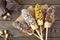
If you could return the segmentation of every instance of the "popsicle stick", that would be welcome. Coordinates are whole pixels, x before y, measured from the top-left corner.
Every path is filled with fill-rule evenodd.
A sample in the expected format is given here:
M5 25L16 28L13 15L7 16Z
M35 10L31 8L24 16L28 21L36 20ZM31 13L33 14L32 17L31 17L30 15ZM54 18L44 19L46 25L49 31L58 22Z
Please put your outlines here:
M41 40L41 38L37 35L34 33L32 34L37 37L37 38Z
M48 38L48 28L46 28L46 36L45 40L49 39Z
M41 25L40 27L40 30L42 38L43 38L42 29Z
M37 33L41 39L42 40L43 40L43 39L38 30L36 30Z
M35 31L32 31L32 34L37 37L37 38L41 40L41 39L38 35L33 32Z

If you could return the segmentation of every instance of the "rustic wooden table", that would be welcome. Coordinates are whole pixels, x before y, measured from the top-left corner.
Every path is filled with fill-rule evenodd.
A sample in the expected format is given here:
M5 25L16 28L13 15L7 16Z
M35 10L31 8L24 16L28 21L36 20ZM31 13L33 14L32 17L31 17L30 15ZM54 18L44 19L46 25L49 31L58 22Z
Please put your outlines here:
M18 2L20 6L19 11L19 12L13 12L12 15L12 20L10 21L6 21L1 18L0 19L0 30L7 29L14 35L14 40L40 40L33 36L26 37L20 32L16 29L15 30L12 26L13 21L21 14L19 13L21 9L23 8L27 8L29 5L33 5L37 3L41 4L45 4L54 5L56 7L56 11L55 14L57 17L57 18L53 25L52 26L52 27L49 31L49 33L48 40L60 40L60 0L19 0L15 1ZM56 31L58 32L54 31L56 32L52 32L52 29L58 30ZM3 40L2 37L1 40Z

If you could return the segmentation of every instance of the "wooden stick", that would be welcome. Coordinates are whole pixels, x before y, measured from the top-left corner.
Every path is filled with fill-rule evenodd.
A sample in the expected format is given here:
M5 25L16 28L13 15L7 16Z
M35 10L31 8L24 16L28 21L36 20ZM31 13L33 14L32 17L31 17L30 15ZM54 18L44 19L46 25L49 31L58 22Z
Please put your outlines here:
M41 40L41 39L38 35L33 32L35 31L32 31L32 34L37 37L37 38Z
M37 37L39 39L41 39L39 36L34 33L32 34Z
M42 29L41 25L40 27L40 30L42 38L43 38Z
M37 33L41 39L42 40L43 40L43 39L38 30L36 30Z
M48 36L48 28L46 28L46 36L45 40L47 40Z

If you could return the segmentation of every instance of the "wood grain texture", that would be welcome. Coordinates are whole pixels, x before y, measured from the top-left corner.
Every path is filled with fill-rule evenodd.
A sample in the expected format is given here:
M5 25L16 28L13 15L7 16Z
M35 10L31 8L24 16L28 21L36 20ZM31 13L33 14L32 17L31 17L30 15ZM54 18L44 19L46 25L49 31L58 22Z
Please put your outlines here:
M27 36L29 37L24 36L21 32L18 32L20 31L14 28L13 27L12 25L13 21L17 19L18 17L18 15L19 17L21 13L21 9L26 8L31 5L33 5L33 7L36 3L43 4L54 5L56 7L56 11L55 14L57 18L53 25L52 26L49 30L49 33L48 40L60 40L60 0L16 0L18 1L15 0L17 4L20 5L19 7L14 9L16 11L12 12L12 17L11 15L12 19L13 20L7 21L3 20L0 16L0 30L7 29L13 34L14 38L12 39L17 40L40 40L38 39L34 36ZM1 40L5 40L1 38L0 38ZM58 30L58 32L55 31ZM54 33L53 31L54 28ZM11 10L13 10L12 8ZM18 2L19 3L17 3L17 2ZM13 8L14 8L14 7L13 6ZM16 10L17 9L19 10ZM45 37L45 34L44 35Z
M24 37L25 36L21 37L14 38L14 40L18 40L16 39L21 40L40 40L38 39L34 36ZM60 38L48 38L48 40L60 40Z
M31 36L27 37L25 36L21 36L23 37L14 37L13 40L41 40L35 37L36 36ZM60 38L48 38L48 40L60 40ZM0 37L0 40L4 40L4 39Z
M0 30L4 30L5 29L9 30L11 34L15 37L24 36L23 33L22 33L18 30L14 28L13 27L12 25L13 21L0 21Z
M20 4L26 5L26 4L30 5L28 4L37 4L35 3L44 4L55 4L53 5L58 4L60 4L60 0L18 0L17 2Z
M0 30L7 29L14 35L14 37L24 36L20 31L14 28L13 27L12 25L13 21L0 21ZM60 37L60 21L55 21L55 22L49 30L49 37ZM58 32L52 32L53 28L54 30L58 30Z
M17 9L19 10L12 12L12 17L11 15L12 19L12 20L16 20L20 15L21 14L21 10L25 8L29 8L27 7L31 5L20 5L19 9L18 7ZM53 5L56 7L56 11L55 14L57 18L56 20L60 20L60 5ZM0 16L0 20L4 20L1 18ZM33 5L32 5L33 7L35 6Z

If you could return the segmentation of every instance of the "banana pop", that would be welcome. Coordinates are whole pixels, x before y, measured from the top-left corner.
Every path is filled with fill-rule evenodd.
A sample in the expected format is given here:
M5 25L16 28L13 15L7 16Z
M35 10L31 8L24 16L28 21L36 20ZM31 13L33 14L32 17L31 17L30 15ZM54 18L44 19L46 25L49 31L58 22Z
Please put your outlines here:
M37 25L35 21L35 20L29 13L27 9L23 9L22 11L22 15L28 25L31 26L32 29L35 30L39 27Z
M54 16L55 10L54 6L52 6L47 9L47 14L45 16L45 21L44 26L46 29L46 40L47 40L48 32L48 28L50 28L52 24L55 20L55 14Z

